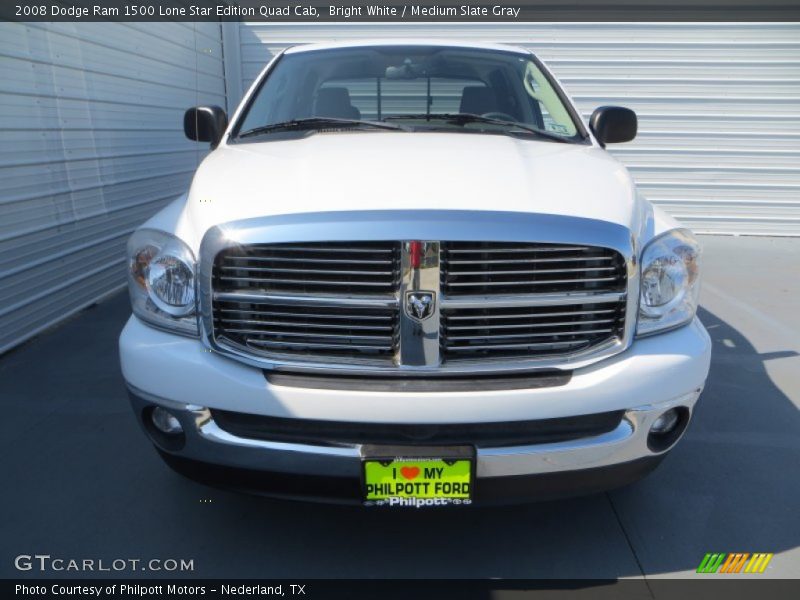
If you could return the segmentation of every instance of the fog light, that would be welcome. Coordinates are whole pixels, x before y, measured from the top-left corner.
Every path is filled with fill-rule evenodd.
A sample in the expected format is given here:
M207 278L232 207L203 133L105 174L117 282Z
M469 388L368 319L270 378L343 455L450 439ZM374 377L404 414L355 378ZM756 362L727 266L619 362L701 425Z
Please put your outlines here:
M651 427L651 433L658 434L665 434L670 432L677 426L679 419L679 414L677 410L673 408L665 412L656 419Z
M182 427L177 418L165 409L160 407L155 407L151 414L151 419L155 427L160 431L166 434L177 434L183 432Z

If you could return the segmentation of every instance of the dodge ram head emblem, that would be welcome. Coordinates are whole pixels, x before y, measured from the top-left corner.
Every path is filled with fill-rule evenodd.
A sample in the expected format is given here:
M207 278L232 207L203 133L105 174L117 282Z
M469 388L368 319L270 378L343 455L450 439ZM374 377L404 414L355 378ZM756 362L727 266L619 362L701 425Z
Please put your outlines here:
M433 292L421 291L408 291L406 295L405 309L407 314L412 318L416 320L421 321L431 316L433 313L435 305L435 295Z

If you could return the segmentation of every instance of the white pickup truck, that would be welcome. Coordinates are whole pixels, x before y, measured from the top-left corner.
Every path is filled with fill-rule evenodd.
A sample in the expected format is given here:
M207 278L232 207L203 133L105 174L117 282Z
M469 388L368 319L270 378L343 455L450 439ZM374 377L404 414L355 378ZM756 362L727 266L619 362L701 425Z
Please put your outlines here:
M526 49L486 44L407 41L297 46L281 52L259 75L231 119L217 106L188 109L183 123L188 138L212 145L188 191L138 229L129 240L129 284L133 313L120 337L121 364L136 416L165 461L178 472L210 484L270 495L391 507L448 506L526 501L599 491L632 482L653 469L684 433L709 371L710 339L697 317L700 247L691 233L639 195L627 170L604 150L605 144L633 140L638 126L634 112L620 107L598 107L585 127L575 107L546 67Z

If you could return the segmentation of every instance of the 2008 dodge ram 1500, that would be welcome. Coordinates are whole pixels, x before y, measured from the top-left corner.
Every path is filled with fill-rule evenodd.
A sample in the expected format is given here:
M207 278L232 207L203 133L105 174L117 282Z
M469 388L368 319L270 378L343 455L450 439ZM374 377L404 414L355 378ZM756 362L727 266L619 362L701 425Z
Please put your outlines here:
M710 338L697 318L700 247L691 233L640 196L626 169L603 149L607 143L633 140L638 123L632 110L606 106L593 111L587 130L573 105L546 67L529 51L505 46L424 42L365 42L293 47L276 56L255 81L230 121L218 106L188 109L183 123L188 138L212 144L188 191L138 229L129 240L129 284L133 313L120 338L121 363L136 416L166 462L177 471L206 482L264 494L400 507L510 502L597 491L631 482L651 470L683 435L709 370Z

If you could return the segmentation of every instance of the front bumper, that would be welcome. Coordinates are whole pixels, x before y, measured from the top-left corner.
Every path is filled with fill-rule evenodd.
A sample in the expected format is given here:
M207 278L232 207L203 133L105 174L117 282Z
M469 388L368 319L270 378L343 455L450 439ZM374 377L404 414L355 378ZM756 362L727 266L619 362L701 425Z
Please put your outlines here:
M238 437L220 428L207 408L194 405L182 405L131 390L129 395L134 409L165 460L175 470L191 478L208 484L276 496L355 503L359 502L362 446L324 446L269 441ZM685 429L699 392L694 392L676 400L627 410L615 430L594 437L546 444L476 449L476 503L488 503L547 499L606 490L635 481L657 466L666 451L654 451L648 447L648 433L654 420L670 407L686 408L686 417L670 446L679 439ZM163 443L147 421L147 410L156 405L167 408L181 423L185 437L179 450Z
M652 469L683 433L707 376L710 359L710 338L698 320L677 330L637 341L628 350L608 360L574 372L567 385L531 389L428 393L307 389L269 384L261 371L207 351L198 341L152 329L132 317L119 339L122 367L136 414L169 464L184 474L215 484L274 495L358 502L362 452L361 445L319 445L280 442L236 436L220 428L211 416L211 409L280 417L372 423L474 423L555 418L618 410L625 412L615 429L599 435L551 443L497 447L477 447L476 501L537 499L596 491L629 483ZM180 447L162 444L147 425L147 411L156 404L170 410L180 421L186 436ZM680 407L684 418L677 436L665 447L654 448L647 443L651 425L666 409Z

